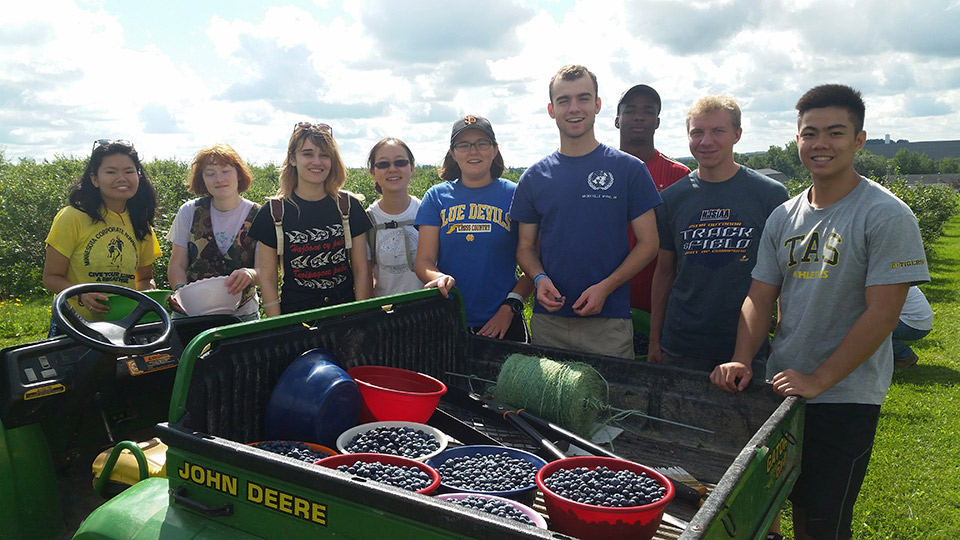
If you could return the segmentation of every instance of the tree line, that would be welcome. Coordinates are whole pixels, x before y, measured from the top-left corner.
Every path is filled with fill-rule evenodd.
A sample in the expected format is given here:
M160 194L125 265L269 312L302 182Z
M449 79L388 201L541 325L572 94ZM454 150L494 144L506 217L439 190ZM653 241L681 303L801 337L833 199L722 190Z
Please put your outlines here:
M925 154L902 148L891 159L862 149L855 156L855 168L862 175L876 179L885 179L888 175L899 176L922 174L953 174L960 173L960 157L946 157L936 161ZM735 153L735 161L753 169L769 168L783 173L791 180L802 183L808 182L810 178L809 172L803 166L799 158L796 141L792 141L783 146L771 146L766 152L748 155ZM692 159L683 161L693 170L696 166L696 162Z

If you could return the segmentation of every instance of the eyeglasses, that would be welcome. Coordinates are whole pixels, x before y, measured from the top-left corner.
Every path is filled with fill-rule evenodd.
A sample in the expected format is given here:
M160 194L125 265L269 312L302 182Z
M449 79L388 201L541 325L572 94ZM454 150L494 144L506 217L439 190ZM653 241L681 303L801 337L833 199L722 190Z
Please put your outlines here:
M333 131L331 126L327 124L323 123L299 122L295 124L294 130L299 129L314 129L322 132L326 132L332 134Z
M410 161L406 159L396 159L391 164L397 168L401 168L405 167L410 164ZM379 161L374 163L374 167L378 169L385 169L390 168L391 162L387 161Z
M109 147L111 145L119 145L124 147L133 148L133 145L130 141L122 139L115 140L109 139L98 139L93 142L93 147L91 153L92 153L101 148Z
M494 146L496 144L492 141L484 139L472 143L468 142L462 142L452 145L452 148L456 151L460 152L464 152L468 151L473 147L481 151L486 150Z

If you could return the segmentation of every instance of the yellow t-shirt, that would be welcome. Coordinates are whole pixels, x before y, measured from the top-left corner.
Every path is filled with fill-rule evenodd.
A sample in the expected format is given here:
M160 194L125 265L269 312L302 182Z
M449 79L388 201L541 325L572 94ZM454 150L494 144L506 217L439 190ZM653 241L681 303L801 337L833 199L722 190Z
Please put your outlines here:
M152 230L150 236L141 241L137 241L128 213L119 214L102 208L101 212L105 214L105 222L93 222L88 215L70 205L57 212L45 243L69 259L66 278L73 284L92 283L108 283L136 289L136 269L150 264L162 254L158 241ZM84 316L90 318L92 314L81 307L78 311ZM72 301L75 308L80 307Z

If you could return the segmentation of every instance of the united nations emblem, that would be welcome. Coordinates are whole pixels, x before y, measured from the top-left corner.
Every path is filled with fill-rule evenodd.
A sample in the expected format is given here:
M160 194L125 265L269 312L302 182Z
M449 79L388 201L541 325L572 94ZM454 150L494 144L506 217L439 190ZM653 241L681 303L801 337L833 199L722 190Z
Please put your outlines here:
M598 170L589 174L588 179L588 185L594 190L607 190L614 184L614 178L611 172L603 170Z

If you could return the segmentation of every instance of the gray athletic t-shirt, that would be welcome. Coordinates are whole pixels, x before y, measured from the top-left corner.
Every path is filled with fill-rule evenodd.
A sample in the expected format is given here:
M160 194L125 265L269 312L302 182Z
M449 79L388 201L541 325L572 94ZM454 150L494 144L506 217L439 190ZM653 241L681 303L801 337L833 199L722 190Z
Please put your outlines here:
M768 220L761 240L757 263L752 274L755 280L781 287L780 296L781 321L767 366L767 379L788 368L810 374L834 352L855 322L866 311L865 290L869 286L905 283L917 284L930 280L917 220L907 205L878 183L863 178L855 189L837 203L820 210L808 202L808 189L774 211ZM837 403L882 404L891 380L893 365L890 335L869 359L848 376L809 402L814 403Z

